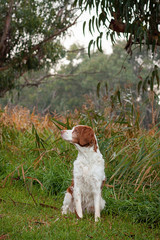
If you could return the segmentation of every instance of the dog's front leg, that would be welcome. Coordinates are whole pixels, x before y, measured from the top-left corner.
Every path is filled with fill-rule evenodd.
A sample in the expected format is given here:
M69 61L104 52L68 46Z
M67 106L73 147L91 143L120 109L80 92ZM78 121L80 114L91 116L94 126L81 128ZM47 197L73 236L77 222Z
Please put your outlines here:
M83 217L82 209L81 200L81 194L79 189L75 189L77 190L74 189L74 202L75 200L76 213L80 219L81 218Z
M94 203L95 217L95 222L97 222L99 220L100 216L100 207L101 193L99 190L98 192L94 193Z

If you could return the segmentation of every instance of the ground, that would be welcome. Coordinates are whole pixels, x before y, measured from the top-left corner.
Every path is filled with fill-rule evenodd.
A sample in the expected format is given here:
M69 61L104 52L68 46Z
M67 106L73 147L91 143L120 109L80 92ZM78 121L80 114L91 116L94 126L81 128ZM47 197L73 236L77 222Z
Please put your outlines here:
M39 190L34 186L34 191L32 188L32 196L29 194L27 189L23 186L15 184L17 185L8 185L0 189L1 193L0 199L0 239L12 239L16 240L21 239L53 239L55 240L59 239L63 240L70 239L92 239L96 240L101 239L131 239L148 240L150 239L159 240L160 230L151 226L150 227L144 223L134 223L131 219L126 216L124 218L110 214L109 215L104 212L102 214L101 220L97 223L94 222L94 215L85 214L83 219L78 220L74 214L69 214L65 216L61 216L61 209L63 198L63 196L48 196L43 190ZM37 205L33 202L35 201Z

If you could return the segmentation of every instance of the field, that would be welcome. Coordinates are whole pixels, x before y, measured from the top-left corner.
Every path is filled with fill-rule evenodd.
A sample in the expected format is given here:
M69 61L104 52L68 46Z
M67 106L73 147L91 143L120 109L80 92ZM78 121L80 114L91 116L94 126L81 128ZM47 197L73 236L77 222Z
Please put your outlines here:
M106 118L105 114L101 115L95 111L86 109L81 113L77 111L71 115L61 116L56 114L43 116L38 115L33 111L31 114L28 109L20 108L9 109L7 107L0 112L0 225L0 239L115 239L160 239L160 145L158 125L147 131L134 125L130 126ZM106 206L102 214L101 220L96 224L92 215L85 214L83 220L77 220L76 216L71 214L64 216L61 215L61 208L65 191L72 178L72 172L73 162L76 157L77 151L73 146L63 141L60 136L60 129L69 128L77 124L85 124L93 127L98 138L100 148L105 160L107 181L103 191L103 196L106 201Z

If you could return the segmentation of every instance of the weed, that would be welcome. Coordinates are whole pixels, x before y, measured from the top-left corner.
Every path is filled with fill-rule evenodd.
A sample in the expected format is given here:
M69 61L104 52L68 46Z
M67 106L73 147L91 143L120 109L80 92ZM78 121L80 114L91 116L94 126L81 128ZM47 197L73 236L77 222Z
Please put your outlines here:
M1 151L0 160L0 175L2 195L0 197L1 205L3 210L0 216L0 221L2 222L1 235L9 234L12 239L19 239L21 235L26 239L52 239L55 235L54 239L79 239L80 237L84 239L92 238L97 239L104 238L127 239L131 238L140 239L158 239L157 234L160 221L159 206L160 201L159 197L160 187L160 169L159 132L157 127L149 131L142 129L134 128L134 126L126 126L124 122L120 123L108 118L105 114L101 114L93 109L85 109L81 112L76 111L73 116L68 115L67 117L56 116L38 117L33 113L28 113L22 117L23 113L27 110L16 109L11 111L11 113L17 111L19 117L14 114L9 114L9 110L1 112L0 121L0 147ZM103 195L107 205L102 213L102 221L98 225L94 225L92 216L85 215L83 221L77 221L74 215L68 215L65 217L61 217L60 209L62 204L64 193L72 179L73 162L76 158L77 152L74 146L62 140L60 136L60 129L69 128L77 124L83 124L92 126L98 139L100 149L103 154L105 161L107 182L106 186L103 190ZM58 212L55 210L43 210L45 205L52 206L58 207ZM147 230L146 226L156 229L153 231ZM136 231L133 223L138 224ZM26 203L35 206L25 205L19 203ZM19 119L23 119L21 126L19 122ZM8 225L8 217L11 221ZM17 227L13 227L16 222Z

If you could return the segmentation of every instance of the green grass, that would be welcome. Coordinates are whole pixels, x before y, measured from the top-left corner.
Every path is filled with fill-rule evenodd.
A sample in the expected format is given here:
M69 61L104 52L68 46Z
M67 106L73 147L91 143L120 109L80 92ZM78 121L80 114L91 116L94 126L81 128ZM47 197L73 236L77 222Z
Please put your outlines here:
M136 130L125 128L108 126L101 117L94 124L90 118L89 120L79 117L79 124L86 124L90 125L95 129L99 142L100 149L103 154L105 160L107 183L110 187L104 187L103 192L103 196L106 201L106 206L102 213L102 219L96 224L92 215L85 214L83 220L78 220L74 214L70 214L66 216L61 216L61 208L65 190L71 182L72 176L73 162L76 158L77 152L74 146L64 141L60 137L55 137L54 132L45 130L39 133L33 126L32 130L20 131L14 127L1 125L0 128L0 214L0 239L89 239L160 239L160 172L159 168L160 162L160 153L159 149L160 143L158 131L151 135L147 132L133 132ZM49 205L49 207L41 205Z
M4 201L0 203L0 236L5 235L10 239L74 239L137 239L141 240L152 239L159 239L160 229L152 226L148 227L148 225L144 223L134 223L129 216L120 216L110 212L110 214L103 210L101 220L95 224L93 215L85 214L83 220L78 220L74 214L70 214L66 216L61 216L62 197L48 196L44 191L36 189L32 192L38 205L36 207L33 201L26 189L19 184L9 185L5 188L1 189L1 197ZM48 205L56 207L55 209L39 206L42 202Z

